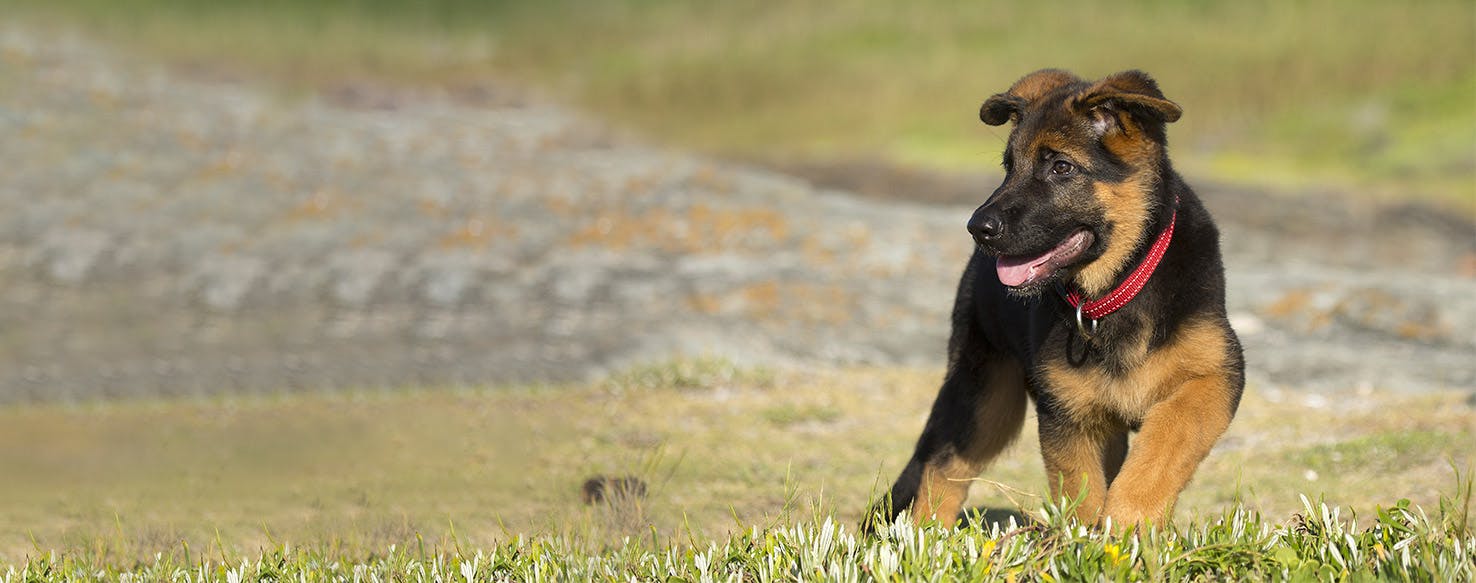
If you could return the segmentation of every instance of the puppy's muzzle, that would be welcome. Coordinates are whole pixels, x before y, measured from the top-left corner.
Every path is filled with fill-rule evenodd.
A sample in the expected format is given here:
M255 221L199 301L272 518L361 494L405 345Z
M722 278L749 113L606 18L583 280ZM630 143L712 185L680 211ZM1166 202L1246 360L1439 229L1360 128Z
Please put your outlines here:
M997 242L1003 236L1005 228L1002 220L996 212L981 210L975 213L966 227L978 245L985 246Z

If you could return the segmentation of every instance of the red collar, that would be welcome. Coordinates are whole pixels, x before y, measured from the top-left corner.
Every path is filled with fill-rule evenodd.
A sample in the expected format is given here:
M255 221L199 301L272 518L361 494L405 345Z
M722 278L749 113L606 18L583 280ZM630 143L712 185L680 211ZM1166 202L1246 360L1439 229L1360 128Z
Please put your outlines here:
M1171 241L1176 219L1178 201L1176 197L1174 211L1167 226L1163 229L1149 249L1146 257L1129 276L1107 295L1095 300L1085 301L1080 291L1071 291L1065 295L1066 302L1079 311L1078 320L1083 316L1093 320L1093 330L1095 330L1095 321L1120 309L1135 297L1145 286L1163 257Z

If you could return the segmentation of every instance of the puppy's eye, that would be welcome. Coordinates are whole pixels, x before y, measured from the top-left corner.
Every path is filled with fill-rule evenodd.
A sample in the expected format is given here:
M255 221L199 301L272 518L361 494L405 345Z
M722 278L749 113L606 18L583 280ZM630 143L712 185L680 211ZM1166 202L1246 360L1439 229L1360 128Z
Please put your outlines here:
M1074 165L1069 162L1062 160L1058 160L1053 163L1051 167L1051 173L1055 175L1062 176L1069 175L1075 172L1076 168Z

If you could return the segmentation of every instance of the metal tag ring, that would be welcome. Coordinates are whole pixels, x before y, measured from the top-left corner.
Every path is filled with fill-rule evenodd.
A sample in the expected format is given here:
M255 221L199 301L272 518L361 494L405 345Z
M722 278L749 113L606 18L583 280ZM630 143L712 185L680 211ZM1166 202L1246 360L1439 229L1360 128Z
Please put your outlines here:
M1076 311L1076 323L1079 331L1084 338L1088 340L1092 339L1097 334L1098 319L1090 319L1090 331L1088 331L1086 323L1083 317L1083 305L1078 305Z

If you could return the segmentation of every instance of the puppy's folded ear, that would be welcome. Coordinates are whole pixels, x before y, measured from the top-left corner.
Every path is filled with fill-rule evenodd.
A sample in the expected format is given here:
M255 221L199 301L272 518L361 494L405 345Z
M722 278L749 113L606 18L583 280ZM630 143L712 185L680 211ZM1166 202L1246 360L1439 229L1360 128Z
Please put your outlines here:
M1073 109L1090 117L1099 133L1103 133L1120 122L1115 115L1119 111L1126 112L1140 122L1159 124L1172 123L1181 117L1182 109L1164 96L1153 79L1143 71L1132 70L1114 74L1099 81L1075 96L1071 101Z
M1006 92L994 95L984 102L980 110L980 118L984 123L994 126L1001 125L1013 119L1017 120L1020 113L1031 103L1048 93L1066 85L1081 82L1081 79L1070 73L1059 69L1042 69L1026 75L1013 84Z
M984 102L980 110L980 118L983 123L993 126L999 126L1017 117L1019 113L1027 104L1024 100L1007 93L1002 93L992 96Z

